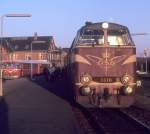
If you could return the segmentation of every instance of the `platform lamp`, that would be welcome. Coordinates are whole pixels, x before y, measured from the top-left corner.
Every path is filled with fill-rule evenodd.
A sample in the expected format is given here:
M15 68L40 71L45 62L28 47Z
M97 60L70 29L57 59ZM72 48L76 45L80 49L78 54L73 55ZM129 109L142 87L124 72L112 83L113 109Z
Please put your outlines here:
M147 53L148 49L146 47L144 50L145 63L145 69L146 75L148 73L147 68L147 59L148 61L147 57Z
M5 14L0 17L1 21L0 19L1 23L1 34L0 49L0 96L3 96L3 92L2 79L2 59L3 61L2 55L3 43L2 45L3 41L3 27L4 17L31 17L31 14L22 14L14 13L12 14Z

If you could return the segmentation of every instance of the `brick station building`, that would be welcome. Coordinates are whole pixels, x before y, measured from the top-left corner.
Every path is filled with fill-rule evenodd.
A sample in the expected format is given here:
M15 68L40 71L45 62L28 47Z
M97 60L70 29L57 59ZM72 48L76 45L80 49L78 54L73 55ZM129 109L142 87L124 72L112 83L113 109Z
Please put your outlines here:
M43 69L44 66L51 66L52 62L56 62L57 65L59 61L61 56L60 57L60 52L58 48L56 47L53 36L37 36L36 32L34 36L26 37L8 37L2 38L1 53L0 57L3 62L3 64L9 62L18 62L22 67L23 71L23 75L29 75L30 73L31 63L29 62L33 61L33 73L40 74Z

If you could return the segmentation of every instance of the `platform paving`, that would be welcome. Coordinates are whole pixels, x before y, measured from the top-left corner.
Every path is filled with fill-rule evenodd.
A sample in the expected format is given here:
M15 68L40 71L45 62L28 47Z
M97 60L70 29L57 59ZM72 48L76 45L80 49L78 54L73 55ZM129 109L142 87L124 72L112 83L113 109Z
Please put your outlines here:
M75 117L74 117L70 106L68 102L61 98L57 96L48 90L41 86L33 82L26 78L20 78L22 79L10 80L3 82L4 96L0 98L0 134L78 134L80 131L77 123Z

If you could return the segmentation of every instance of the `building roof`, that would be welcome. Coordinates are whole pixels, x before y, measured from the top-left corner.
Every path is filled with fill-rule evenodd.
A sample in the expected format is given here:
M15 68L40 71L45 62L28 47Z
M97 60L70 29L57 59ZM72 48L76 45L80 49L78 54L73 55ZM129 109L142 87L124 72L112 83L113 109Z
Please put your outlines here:
M32 46L32 50L34 51L37 50L41 50L56 49L56 47L54 41L53 36L36 36L38 37L33 36L31 37L9 37L3 38L3 46L7 49L9 50L7 51L29 51L31 50L31 46Z
M62 48L63 51L67 53L69 52L69 48Z

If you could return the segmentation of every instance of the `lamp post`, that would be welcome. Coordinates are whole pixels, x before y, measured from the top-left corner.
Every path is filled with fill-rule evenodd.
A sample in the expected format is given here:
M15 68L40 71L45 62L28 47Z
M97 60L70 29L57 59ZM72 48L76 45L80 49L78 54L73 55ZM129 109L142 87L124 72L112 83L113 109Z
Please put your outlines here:
M2 56L2 52L3 44L2 46L3 40L3 29L4 17L31 17L31 14L6 14L2 15L0 19L2 20L0 20L1 22L1 33L0 31L1 35L1 39L0 43L1 41L0 48L0 53L1 51L0 58L0 96L3 96L2 80L2 58L3 60Z
M44 43L46 42L44 41L39 41L41 40L37 41L39 40L33 40L30 45L31 49L31 71L30 76L31 80L35 80L33 78L33 44Z
M145 69L146 75L148 73L147 68L147 51L150 49L145 48L144 51L145 61L145 65L146 71Z

